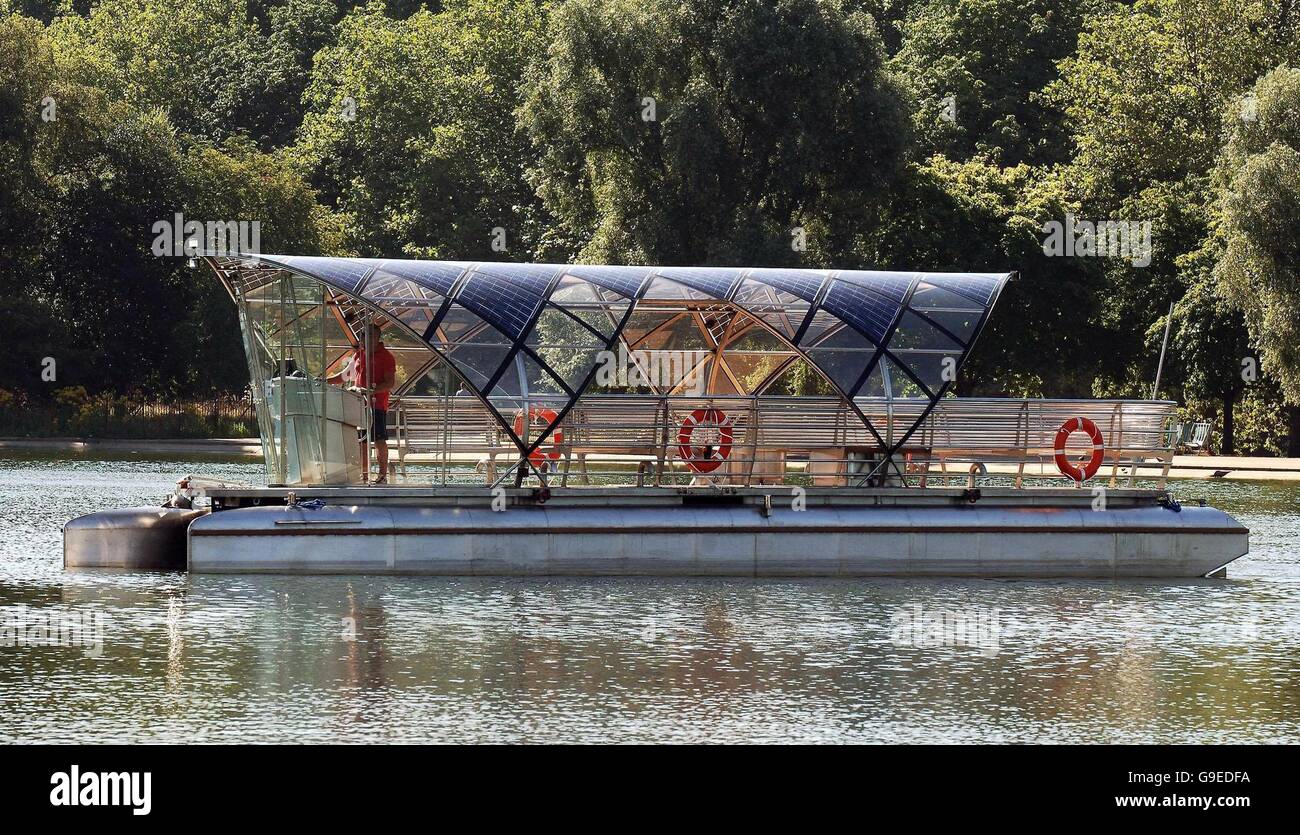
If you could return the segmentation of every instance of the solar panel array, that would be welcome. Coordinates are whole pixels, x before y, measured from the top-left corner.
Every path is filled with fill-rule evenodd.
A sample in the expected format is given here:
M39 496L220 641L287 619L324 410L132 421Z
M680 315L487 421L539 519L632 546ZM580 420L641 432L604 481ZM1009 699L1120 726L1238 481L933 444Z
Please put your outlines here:
M911 289L919 279L957 294L987 309L1008 277L1004 274L936 274L798 269L762 269L523 264L326 258L294 256L258 256L261 262L290 267L354 295L363 279L374 270L409 280L452 299L456 305L479 316L512 343L522 343L557 277L567 273L634 300L645 282L654 274L720 301L729 301L742 277L768 286L790 298L800 299L795 318L800 322L824 285L828 288L820 305L812 308L820 325L809 337L823 335L841 322L881 345L907 303ZM878 353L873 350L848 352L827 347L829 342L820 346L808 357L840 383L856 379ZM925 339L926 322L917 318L909 328L909 340ZM758 315L772 326L770 301L764 302ZM495 351L502 353L510 348L502 343ZM374 283L377 293L387 282ZM734 303L743 308L747 302L740 298ZM966 337L972 341L977 334L972 330ZM551 301L563 310L564 302ZM921 361L910 355L911 364ZM794 336L779 328L787 338ZM492 369L476 369L481 374Z
M381 264L380 271L411 280L444 296L450 295L453 286L456 281L471 264L456 262L439 262L408 260L386 260Z
M878 343L883 342L888 331L900 309L902 300L894 301L856 284L852 284L836 279L826 294L822 307L846 323L865 334Z
M647 267L638 267L583 265L578 265L567 268L568 274L584 279L629 298L635 298L642 282L655 269Z
M523 336L545 297L551 281L560 270L552 266L503 264L499 265L480 265L470 275L457 294L456 301L486 320L503 333L517 341Z
M337 288L349 293L355 293L360 282L373 268L381 262L377 259L351 259L305 256L261 256L263 260L271 261L314 276Z
M837 271L835 276L838 281L860 287L866 288L877 294L882 295L900 304L905 300L914 281L919 275L915 273L860 271Z
M658 269L659 275L708 295L715 299L722 300L728 299L731 288L741 273L741 270L730 268L709 268L673 267Z
M935 286L958 293L986 307L988 306L994 295L1005 279L1003 275L977 275L927 274L924 279Z
M781 291L798 297L808 302L813 301L827 274L822 272L807 270L754 269L747 272L747 278L761 282Z

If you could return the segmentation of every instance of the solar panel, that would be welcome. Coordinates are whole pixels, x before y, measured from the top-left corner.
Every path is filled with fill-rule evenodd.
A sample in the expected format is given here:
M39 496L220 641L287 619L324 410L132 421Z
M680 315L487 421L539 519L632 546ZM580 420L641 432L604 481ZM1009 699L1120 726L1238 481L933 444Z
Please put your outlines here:
M901 298L897 303L861 286L835 279L821 307L879 343L883 341L901 305Z
M643 267L576 265L566 269L568 274L584 279L629 298L635 298L643 279L651 273L654 268Z
M440 262L397 259L382 262L381 270L398 277L405 278L435 291L444 296L449 295L455 282L471 264L467 262Z
M938 287L961 294L983 306L988 305L997 289L1004 280L1006 276L982 275L942 275L928 274L924 276L926 281Z
M307 256L261 256L262 259L303 271L348 293L355 293L360 282L380 261L376 259L349 259Z
M865 288L898 302L902 302L917 275L916 273L849 270L837 272L836 278L846 283Z
M741 271L734 268L713 268L672 267L658 269L659 275L706 294L717 300L727 300L732 286L740 276Z
M921 308L938 308L926 314L949 329L967 344L977 336L981 322L1007 275L982 273L924 273L780 268L670 267L526 264L272 256L251 256L243 269L264 271L284 267L311 276L352 296L361 295L383 303L390 314L407 321L419 332L431 316L414 285L436 294L425 301L456 295L440 330L449 344L437 345L478 389L485 385L543 308L551 283L564 274L589 282L610 298L604 307L588 291L569 313L586 321L596 316L598 331L606 333L608 309L622 315L631 303L613 298L615 294L633 300L648 278L662 276L665 299L732 301L737 308L751 307L766 324L789 339L824 286L827 291L800 345L807 355L840 385L851 385L874 356L867 338L881 344L917 280L927 282L912 300ZM909 320L889 346L916 375L937 390L935 354L917 351L933 349L964 351L915 314L908 314ZM893 370L895 396L915 396L921 393L896 366ZM701 338L693 325L669 340ZM506 392L519 383L512 378L498 385ZM361 282L372 273L376 277L367 289Z
M810 270L755 269L747 272L747 278L761 282L778 290L798 297L811 303L828 273Z
M477 266L457 293L456 301L475 313L515 340L520 339L543 300L551 280L558 274L560 268L548 265L496 264Z

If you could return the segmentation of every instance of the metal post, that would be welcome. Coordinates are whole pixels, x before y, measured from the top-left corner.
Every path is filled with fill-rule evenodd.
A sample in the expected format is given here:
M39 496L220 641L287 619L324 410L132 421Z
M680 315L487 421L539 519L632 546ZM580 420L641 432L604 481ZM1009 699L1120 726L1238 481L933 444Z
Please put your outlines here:
M1166 351L1174 307L1174 303L1172 301L1169 307L1158 364L1157 372L1152 391L1151 399L1156 401L1159 388Z
M286 409L287 388L286 383L287 370L285 332L287 325L285 290L285 281L290 279L287 275L280 278L280 337L279 378L278 382L280 407L280 427L278 473L280 483L284 484L287 480L287 463L286 440L287 436Z

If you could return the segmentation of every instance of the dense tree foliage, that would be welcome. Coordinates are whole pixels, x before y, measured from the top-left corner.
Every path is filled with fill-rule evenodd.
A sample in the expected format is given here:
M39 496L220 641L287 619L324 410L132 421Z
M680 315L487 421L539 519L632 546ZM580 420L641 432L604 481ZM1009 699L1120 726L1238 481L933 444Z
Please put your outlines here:
M987 394L1148 396L1167 316L1174 313L1161 393L1218 422L1226 448L1300 452L1300 7L1292 0L175 0L0 0L0 304L7 361L0 365L0 402L54 396L40 376L46 356L59 360L59 385L169 397L240 388L244 375L232 308L209 277L151 251L154 224L182 212L190 218L260 221L263 250L441 258L830 266L909 269L1018 270L958 391ZM1044 241L1067 220L1147 225L1151 250L1061 258Z

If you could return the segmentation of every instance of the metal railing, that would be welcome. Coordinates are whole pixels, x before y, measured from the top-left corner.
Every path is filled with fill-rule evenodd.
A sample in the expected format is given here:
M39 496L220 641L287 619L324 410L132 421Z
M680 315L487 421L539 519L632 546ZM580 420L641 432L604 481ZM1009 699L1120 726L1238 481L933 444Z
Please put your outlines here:
M1054 464L1056 431L1076 416L1091 419L1102 433L1106 452L1096 477L1114 486L1146 474L1164 484L1173 458L1163 429L1176 408L1171 401L952 398L941 400L898 451L891 467L880 468L885 450L845 401L834 398L803 397L594 395L582 398L560 425L562 438L548 437L531 464L550 484L659 486L804 484L814 486L863 486L869 473L884 474L876 483L926 487L975 482L975 474L1002 479L1020 488L1028 481L1064 479ZM405 397L395 408L398 479L417 484L492 484L505 480L521 462L517 447L483 404L474 397ZM859 398L854 402L888 446L896 445L924 412L926 400ZM545 427L535 416L537 408L562 409L562 398L495 399L492 406L522 429L521 435L531 443ZM1093 450L1087 435L1076 432L1069 437L1065 452L1073 459L1087 458ZM718 410L687 431L683 445L683 427L697 410Z

